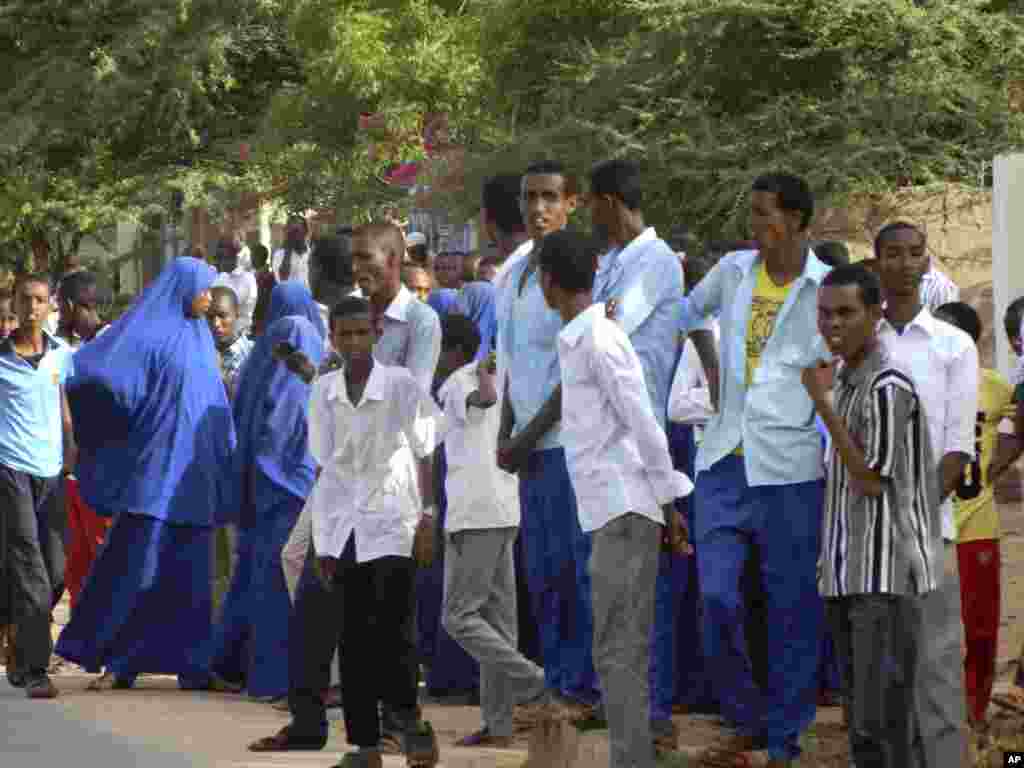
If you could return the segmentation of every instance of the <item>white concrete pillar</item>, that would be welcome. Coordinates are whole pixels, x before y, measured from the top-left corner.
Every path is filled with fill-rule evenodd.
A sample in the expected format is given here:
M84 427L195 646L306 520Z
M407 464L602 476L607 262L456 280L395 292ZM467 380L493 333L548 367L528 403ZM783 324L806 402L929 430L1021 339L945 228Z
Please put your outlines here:
M1024 154L996 156L994 163L992 272L995 309L995 320L996 364L999 371L1009 378L1014 366L1014 357L1003 330L1002 319L1008 304L1024 294Z

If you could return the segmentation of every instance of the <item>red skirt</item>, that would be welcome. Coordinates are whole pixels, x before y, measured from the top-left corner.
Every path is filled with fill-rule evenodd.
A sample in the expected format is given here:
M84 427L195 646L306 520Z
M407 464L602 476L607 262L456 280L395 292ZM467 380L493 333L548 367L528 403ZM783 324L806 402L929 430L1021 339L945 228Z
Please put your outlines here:
M111 525L111 519L96 515L84 502L79 492L78 481L69 477L66 481L66 500L68 519L68 541L66 554L65 585L70 595L71 606L74 607L93 563Z

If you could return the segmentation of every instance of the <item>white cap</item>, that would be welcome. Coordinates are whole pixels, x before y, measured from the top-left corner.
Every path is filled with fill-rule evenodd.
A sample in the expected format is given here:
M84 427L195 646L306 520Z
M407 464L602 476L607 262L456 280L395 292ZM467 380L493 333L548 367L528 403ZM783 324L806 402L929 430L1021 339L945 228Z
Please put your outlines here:
M426 245L427 241L426 237L423 233L417 232L406 234L406 247L410 248L415 246Z

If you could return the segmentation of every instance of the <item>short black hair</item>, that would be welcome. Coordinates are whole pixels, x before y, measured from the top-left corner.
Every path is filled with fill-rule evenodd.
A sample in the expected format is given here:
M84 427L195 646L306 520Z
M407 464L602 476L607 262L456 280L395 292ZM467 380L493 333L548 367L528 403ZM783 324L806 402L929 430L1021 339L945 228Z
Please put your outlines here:
M937 317L957 327L967 333L977 345L983 330L983 324L976 310L970 305L964 302L957 301L943 304L936 308L933 313Z
M571 293L588 293L592 292L599 253L599 248L595 241L588 237L579 233L567 230L562 230L547 235L541 243L538 258L539 268L549 275L556 286Z
M352 317L371 314L371 306L369 301L363 297L353 296L348 296L337 302L331 309L329 316L330 329L333 331L334 324L337 320Z
M269 260L269 249L261 243L257 243L252 246L250 250L252 265L257 268L265 268Z
M563 177L563 191L566 196L573 196L578 194L579 186L578 178L575 173L571 172L563 162L556 160L544 160L530 164L522 176L539 175L557 175Z
M221 298L227 298L237 314L239 311L240 305L238 297L234 290L227 286L220 285L215 286L210 289L211 298L215 301Z
M827 274L822 281L822 286L832 286L841 287L853 285L858 286L861 299L867 307L881 306L882 296L880 283L875 273L860 263L837 266Z
M845 243L838 241L829 240L815 242L812 246L812 250L819 261L833 268L849 264L850 260L849 250Z
M1004 314L1004 327L1008 336L1013 337L1020 336L1022 320L1024 320L1024 296L1016 299L1009 304Z
M905 221L897 221L888 224L881 228L874 239L873 247L874 253L876 258L880 257L881 246L883 241L890 235L898 231L908 230L913 231L919 234L924 242L927 243L927 238L924 232L917 226Z
M79 303L83 294L92 288L96 293L96 299L99 304L109 304L108 292L103 289L96 274L87 270L79 270L68 275L62 279L59 288L60 299Z
M518 234L526 231L525 225L519 205L522 176L512 174L502 174L487 179L483 186L482 197L482 207L487 210L487 215L493 219L498 229L504 234Z
M627 209L634 211L640 209L643 199L640 167L635 163L622 159L613 159L597 164L590 172L590 187L593 194L614 196L623 202Z
M336 286L350 286L354 284L354 269L351 251L351 238L342 236L322 238L318 240L312 254L314 260L317 266L319 277Z
M809 186L803 178L789 173L777 172L760 175L755 179L752 185L752 190L777 194L780 209L786 211L797 212L801 213L801 229L806 230L814 215L814 198Z
M476 324L466 316L454 313L450 313L441 317L442 347L449 349L455 347L460 348L467 359L473 359L476 355L481 343L481 336Z

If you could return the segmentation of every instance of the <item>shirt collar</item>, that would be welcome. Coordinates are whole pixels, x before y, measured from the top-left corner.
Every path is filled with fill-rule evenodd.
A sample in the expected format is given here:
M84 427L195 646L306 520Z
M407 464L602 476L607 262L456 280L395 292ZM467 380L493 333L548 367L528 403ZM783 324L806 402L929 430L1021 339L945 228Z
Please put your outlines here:
M528 239L521 244L507 259L498 272L494 282L496 289L505 281L512 270L519 264L528 258L534 247L534 243L532 239Z
M803 272L797 279L795 283L811 282L818 286L831 269L817 258L812 249L808 248L808 253ZM751 272L760 261L760 250L737 251L733 264L745 275Z
M43 357L51 351L64 345L64 342L53 335L44 328L42 334L44 341ZM14 347L12 337L10 335L0 343L0 353L7 354L17 354Z
M397 321L406 322L409 307L414 298L412 293L404 285L400 285L398 293L384 312L384 316Z
M923 304L918 314L904 327L903 331L915 326L919 328L930 337L935 335L936 329L936 320L926 305ZM895 327L890 323L888 319L883 317L880 324L882 329L889 329L898 334Z
M591 328L597 317L604 316L605 312L605 304L600 302L593 304L570 321L559 333L559 338L568 346L575 347L585 332Z
M370 400L377 401L383 401L387 396L385 384L387 377L385 367L375 361L369 377L365 386L361 402ZM337 400L349 404L353 407L358 407L358 403L352 403L348 393L344 370L343 368L336 372L334 380L332 381L328 399Z
M647 227L643 232L628 243L620 247L611 250L601 259L609 265L619 262L623 264L627 264L644 250L645 245L657 239L657 234L654 227Z
M844 364L838 373L839 380L848 387L856 387L862 384L885 364L888 358L883 344L876 341L875 347L855 369L850 369Z

